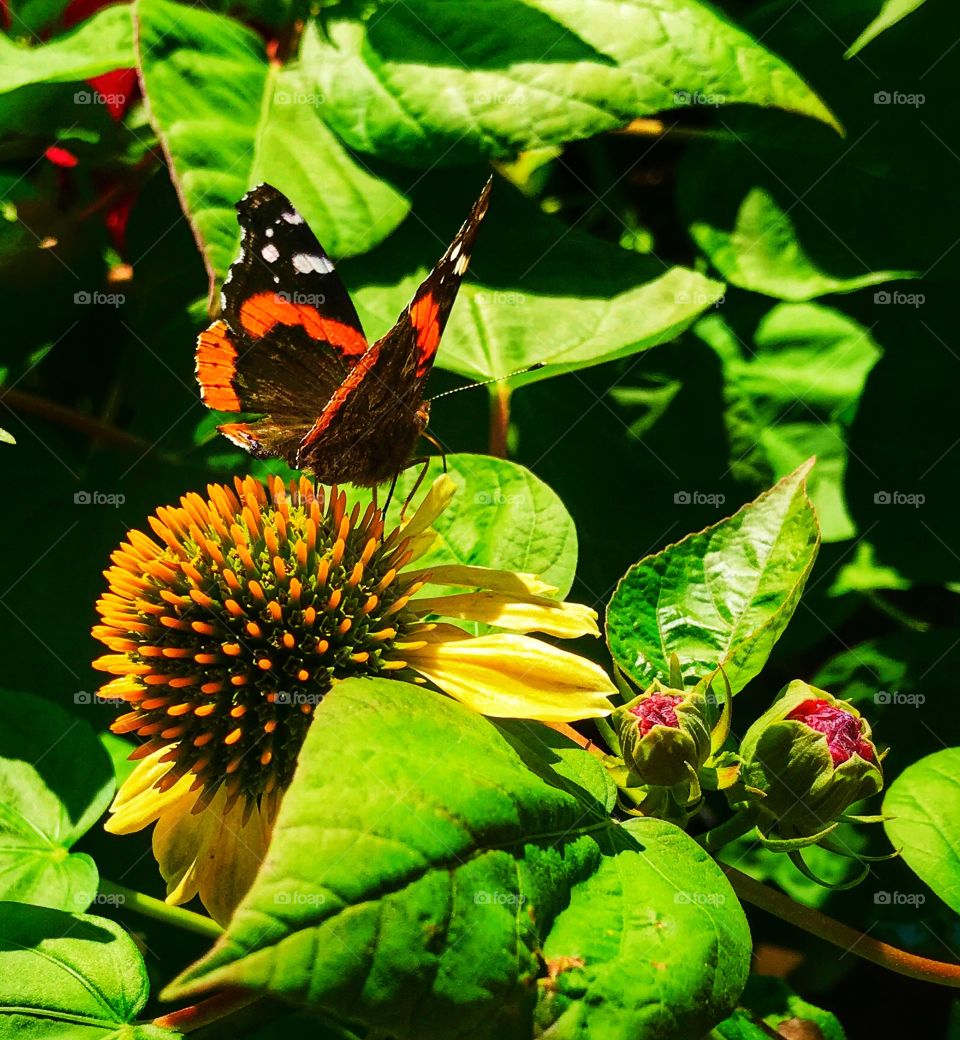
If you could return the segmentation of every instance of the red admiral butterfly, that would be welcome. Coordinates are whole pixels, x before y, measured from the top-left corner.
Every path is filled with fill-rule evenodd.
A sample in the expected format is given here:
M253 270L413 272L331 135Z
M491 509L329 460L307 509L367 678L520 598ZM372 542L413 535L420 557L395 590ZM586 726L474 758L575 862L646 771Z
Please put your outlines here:
M404 468L428 422L429 405L422 395L446 323L470 259L479 225L487 210L491 178L451 244L390 331L370 347L349 296L333 264L300 214L280 191L264 183L249 191L236 206L243 234L240 257L232 265L222 291L222 317L200 335L196 353L196 372L204 404L217 411L257 413L261 418L221 425L219 431L256 457L283 457L293 468L310 470L321 483L349 482L370 487L391 478Z

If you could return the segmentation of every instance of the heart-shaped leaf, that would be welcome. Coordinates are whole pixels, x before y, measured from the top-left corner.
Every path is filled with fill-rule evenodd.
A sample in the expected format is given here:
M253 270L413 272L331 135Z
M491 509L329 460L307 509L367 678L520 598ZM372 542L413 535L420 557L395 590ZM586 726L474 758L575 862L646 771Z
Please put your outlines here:
M530 1037L544 938L578 886L600 870L601 876L700 875L701 890L712 890L720 872L704 872L703 854L678 831L666 843L637 841L608 818L609 791L599 759L573 747L558 756L556 735L538 745L536 726L502 728L429 690L387 680L349 680L337 685L319 708L280 811L271 847L251 890L212 952L177 979L168 996L195 996L223 986L238 986L277 996L400 1038ZM742 916L731 895L730 918L680 914L676 920L677 949L712 949L718 977L734 981L749 959ZM702 1022L709 1011L690 1011L703 994L700 982L694 995L687 979L677 987L677 1017ZM727 1013L736 995L732 983L709 1005L716 1019Z
M69 852L72 845L100 818L110 801L115 787L112 763L90 726L47 700L28 694L4 690L0 696L0 898L83 912L96 897L99 879L96 866L88 854Z
M883 813L891 818L884 821L887 834L895 848L899 849L904 860L927 885L956 912L960 914L960 848L957 843L957 821L960 816L960 748L949 748L927 756L911 765L894 781L884 797Z
M820 541L816 516L804 485L811 463L807 463L732 516L639 562L621 579L607 610L607 637L612 654L622 670L644 688L655 678L668 680L670 655L677 654L685 675L705 676L722 664L734 693L743 688L760 670L795 609L814 562Z
M143 960L134 942L118 924L106 919L6 901L0 904L0 1040L27 1036L41 1040L172 1040L181 1034L145 1023L133 1021L148 999L149 985Z
M298 61L282 67L269 63L262 38L232 18L168 0L137 0L139 54L143 84L153 124L165 148L184 208L191 222L212 280L221 279L238 252L239 234L234 205L247 189L262 181L273 183L290 197L333 257L364 251L384 237L402 220L408 208L401 194L354 160L323 121L323 100L310 85ZM305 63L320 44L313 24L305 31L301 53Z

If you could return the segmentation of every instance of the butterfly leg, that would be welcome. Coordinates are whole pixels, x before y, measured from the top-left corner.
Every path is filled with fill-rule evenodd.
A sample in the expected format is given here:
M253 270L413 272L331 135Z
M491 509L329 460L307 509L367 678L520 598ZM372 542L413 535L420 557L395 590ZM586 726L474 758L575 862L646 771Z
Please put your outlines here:
M439 450L441 457L444 475L447 473L446 452L443 446L439 440L431 434L428 430L424 430L421 435L429 442Z
M407 495L401 508L400 517L402 523L404 520L406 511L409 506L411 501L416 494L426 475L429 469L430 461L430 457L419 457L411 460L408 466L412 466L422 464L420 472L409 494Z
M382 516L385 518L396 487L397 481L399 476L399 472L393 475L384 505L381 512ZM376 505L377 486L373 487L374 504Z

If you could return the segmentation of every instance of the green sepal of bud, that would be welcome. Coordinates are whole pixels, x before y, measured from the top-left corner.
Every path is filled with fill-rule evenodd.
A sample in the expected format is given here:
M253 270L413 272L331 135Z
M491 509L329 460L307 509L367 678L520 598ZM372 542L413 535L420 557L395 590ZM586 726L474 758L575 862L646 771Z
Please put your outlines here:
M748 801L759 810L760 818L786 838L807 838L816 843L855 802L881 791L883 784L880 756L870 738L870 727L853 705L835 698L831 694L795 680L785 688L776 702L748 730L740 746L741 780ZM858 729L857 752L842 751L846 759L835 762L828 735L799 718L787 718L812 705L819 705L819 712L835 718L840 711L853 719L849 725Z
M611 718L612 726L616 729L623 759L639 784L673 788L684 785L690 789L690 798L699 797L699 783L695 778L711 753L711 706L707 697L708 681L702 681L690 692L670 687L655 680L647 690L615 710Z

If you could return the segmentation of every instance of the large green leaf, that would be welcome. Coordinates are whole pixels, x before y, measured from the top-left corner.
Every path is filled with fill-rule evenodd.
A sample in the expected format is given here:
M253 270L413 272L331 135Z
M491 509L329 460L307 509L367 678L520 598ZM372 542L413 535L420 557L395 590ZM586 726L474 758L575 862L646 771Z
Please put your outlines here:
M70 853L70 848L103 814L115 790L112 764L90 726L47 700L25 693L2 691L0 698L0 898L83 912L96 896L99 878L95 863L86 853Z
M130 7L123 5L111 7L97 13L75 29L45 44L33 47L20 46L0 33L0 94L26 86L47 83L65 83L81 81L118 68L132 67L135 63Z
M834 124L834 118L822 101L789 66L708 6L695 0L486 0L454 4L441 0L392 0L372 8L367 21L337 20L330 27L330 40L309 70L326 101L326 118L350 146L420 167L482 154L507 159L526 149L560 144L624 126L634 118L686 106L750 103L785 108Z
M496 182L468 280L462 286L437 357L438 366L475 379L496 378L538 362L545 366L513 380L520 385L641 351L674 338L722 296L723 285L684 267L668 267L654 258L638 256L569 227L548 216L507 183ZM440 205L444 184L431 178L417 195L414 218L378 250L345 268L351 284L360 283L355 299L366 329L377 336L388 330L438 257L444 243L453 236L482 180L477 181ZM437 413L452 403L439 400L435 406Z
M960 748L949 748L927 756L908 767L890 787L884 799L883 812L890 817L885 823L887 834L906 862L933 891L956 912L960 914L960 839L956 822L960 816Z
M700 878L698 891L728 891L718 874L704 873L703 855L677 831L635 841L607 817L608 794L599 759L572 748L557 757L555 734L538 747L535 728L500 727L429 690L387 680L349 680L338 685L319 708L280 811L270 850L252 889L210 954L184 973L169 990L168 996L195 996L223 986L239 986L274 995L399 1038L530 1038L543 943L552 923L590 876L645 878L653 874ZM711 984L683 976L671 994L675 1020L702 1022L708 1013L721 1018L736 998L736 981L749 955L742 914L733 901L726 916L664 912L676 925L676 950L711 949L718 986L710 1011L694 1008ZM656 999L661 982L640 972L649 1003ZM610 1038L637 1036L626 1021ZM570 942L576 930L571 921L562 934ZM631 895L647 906L643 890Z
M706 317L696 326L696 331L721 357L725 382L726 422L730 437L731 469L738 477L760 472L767 483L793 471L814 451L818 461L809 481L809 490L819 518L825 542L846 539L857 533L845 503L843 482L848 456L846 437L868 374L882 353L867 329L838 311L814 304L783 304L770 309L757 327L751 347L745 347L719 315Z
M457 454L446 457L447 471L458 487L458 492L433 526L439 536L431 550L417 562L417 567L445 564L462 564L531 573L558 587L562 597L570 591L577 565L577 535L572 519L558 496L529 470L513 462L482 455ZM407 470L397 482L390 514L395 521L420 472L420 466ZM441 459L433 460L421 486L424 490L444 470ZM422 490L407 509L408 516L426 492Z
M850 58L859 53L865 46L882 33L891 28L908 15L919 8L926 0L885 0L883 6L874 18L858 37L846 52L845 57Z
M26 1036L40 1040L172 1040L182 1034L133 1021L148 999L149 985L143 960L135 943L119 925L107 919L10 902L0 903L0 1040Z
M558 972L551 985L542 988L538 1018L543 1036L556 1040L654 1040L703 1035L739 997L747 977L751 940L747 923L732 888L713 860L676 826L653 818L633 820L624 826L644 852L611 846L595 874L573 888L569 905L558 915L542 950L548 968Z
M620 581L607 610L607 639L617 665L643 687L655 678L668 679L670 655L677 654L685 675L703 676L722 664L735 693L759 672L792 615L814 563L820 540L816 515L805 489L808 462L729 518L638 562Z
M805 250L790 216L791 206L781 207L770 192L761 187L751 187L739 203L732 224L724 220L722 211L723 193L717 194L714 178L707 179L689 165L690 176L684 183L682 195L694 212L702 215L690 220L691 235L719 273L733 285L789 301L804 301L831 293L844 293L894 279L914 277L914 273L900 270L871 270L848 276L835 275L823 269ZM699 192L695 202L691 196Z
M152 121L168 155L181 200L192 225L212 279L222 278L237 252L239 236L234 205L247 189L265 180L289 195L333 257L364 251L384 237L401 221L408 208L403 196L352 158L322 120L323 100L309 84L298 61L281 68L268 61L262 37L231 18L167 0L138 0L136 11L142 79ZM315 26L310 25L304 35L301 54L305 63L320 46Z

